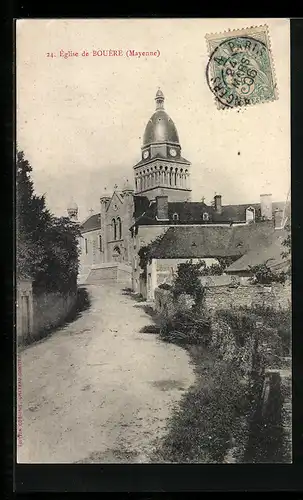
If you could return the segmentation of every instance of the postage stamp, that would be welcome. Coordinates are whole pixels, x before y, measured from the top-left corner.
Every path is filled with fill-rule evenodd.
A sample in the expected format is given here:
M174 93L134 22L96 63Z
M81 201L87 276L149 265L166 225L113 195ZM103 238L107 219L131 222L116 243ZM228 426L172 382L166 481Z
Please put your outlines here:
M208 85L215 97L219 109L233 108L278 100L278 93L267 25L213 34L207 34L206 38L209 54L209 58L206 70L206 77Z

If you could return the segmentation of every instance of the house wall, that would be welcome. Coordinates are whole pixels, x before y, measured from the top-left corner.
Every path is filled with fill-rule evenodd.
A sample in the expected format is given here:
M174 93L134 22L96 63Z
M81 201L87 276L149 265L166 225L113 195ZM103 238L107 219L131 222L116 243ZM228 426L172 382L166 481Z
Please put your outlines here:
M79 278L88 274L90 269L92 265L100 264L104 262L104 244L102 240L102 249L100 251L99 238L101 234L101 228L99 229L90 231L82 234L82 236L79 240L80 249L79 270ZM87 252L86 254L85 239L87 240Z
M170 226L138 226L138 230L137 234L133 236L132 241L132 256L131 260L132 270L132 286L133 290L137 293L141 293L140 280L140 275L142 271L139 265L139 259L138 252L140 248L147 245L156 239L160 235L165 233Z

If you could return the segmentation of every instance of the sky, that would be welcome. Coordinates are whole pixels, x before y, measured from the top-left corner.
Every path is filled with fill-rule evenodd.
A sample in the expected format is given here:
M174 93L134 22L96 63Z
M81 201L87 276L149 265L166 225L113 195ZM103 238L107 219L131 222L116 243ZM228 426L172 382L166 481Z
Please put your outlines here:
M290 58L289 21L285 19L157 19L17 20L17 39L16 44L17 144L33 167L32 176L37 194L45 194L48 207L57 215L66 215L66 207L72 199L79 205L79 219L86 218L90 210L99 211L99 200L105 189L111 193L115 184L122 187L126 179L133 181L133 167L141 158L142 139L147 122L155 110L155 93L160 86L165 96L165 109L177 127L182 149L182 155L192 163L191 170L192 201L200 201L203 196L209 203L215 194L221 194L223 204L259 202L260 193L272 193L273 200L285 201L290 185ZM204 35L265 24L268 26L272 55L279 97L275 102L262 103L239 109L218 110L206 80L206 68L209 56ZM90 52L103 49L150 51L159 51L159 57L93 57ZM60 50L82 53L84 49L91 54L87 57L60 57ZM47 53L54 53L57 57L47 57Z

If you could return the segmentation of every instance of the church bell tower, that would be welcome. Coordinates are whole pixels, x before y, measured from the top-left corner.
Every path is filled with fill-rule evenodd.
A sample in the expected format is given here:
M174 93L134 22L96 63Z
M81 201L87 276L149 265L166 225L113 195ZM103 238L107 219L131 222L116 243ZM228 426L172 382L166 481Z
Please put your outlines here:
M190 171L191 163L181 156L181 147L177 130L175 125L164 109L164 94L159 88L155 97L156 109L146 126L143 138L143 144L141 148L141 160L134 166L135 186L137 195L145 196L152 200L159 196L167 196L169 201L190 201L191 196L190 179Z

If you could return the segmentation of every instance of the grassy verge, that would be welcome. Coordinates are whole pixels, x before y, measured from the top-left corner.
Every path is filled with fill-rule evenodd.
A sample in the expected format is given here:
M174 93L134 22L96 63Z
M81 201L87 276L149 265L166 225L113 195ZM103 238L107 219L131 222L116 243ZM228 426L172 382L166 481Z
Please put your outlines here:
M189 389L188 393L184 396L178 409L174 414L169 424L168 432L162 442L157 444L157 450L153 458L159 462L179 462L220 463L224 462L227 452L237 443L237 454L243 455L247 431L245 426L246 418L250 403L246 388L237 371L231 364L219 359L215 353L201 346L192 346L187 349L195 364L196 378L195 384Z

